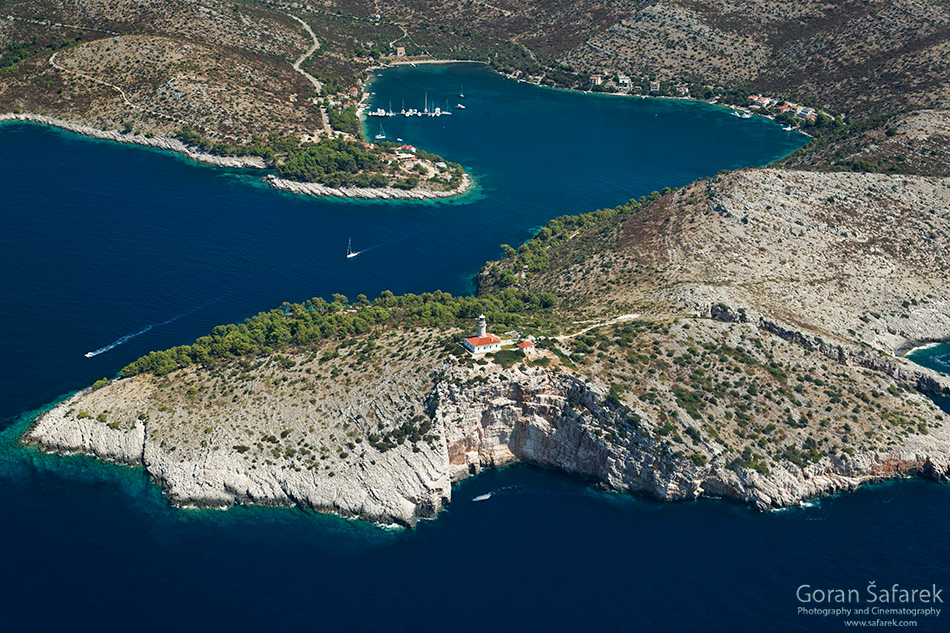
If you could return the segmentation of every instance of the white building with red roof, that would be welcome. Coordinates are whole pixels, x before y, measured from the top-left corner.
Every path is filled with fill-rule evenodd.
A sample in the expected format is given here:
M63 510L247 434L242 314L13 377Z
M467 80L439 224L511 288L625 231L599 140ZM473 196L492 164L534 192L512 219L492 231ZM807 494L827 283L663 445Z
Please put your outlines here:
M497 351L501 348L501 340L496 336L487 332L486 318L483 314L479 316L478 325L478 331L477 335L464 338L462 342L464 347L474 354L478 354Z

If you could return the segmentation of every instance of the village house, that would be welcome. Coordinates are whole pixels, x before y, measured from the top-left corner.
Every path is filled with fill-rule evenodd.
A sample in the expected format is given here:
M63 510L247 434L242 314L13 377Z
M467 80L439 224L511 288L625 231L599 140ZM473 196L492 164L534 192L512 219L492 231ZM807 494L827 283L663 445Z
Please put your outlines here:
M677 86L676 90L678 95L684 97L688 97L689 95L689 90L687 86Z
M795 117L801 119L813 119L817 116L814 108L806 107L803 106L798 108L795 113Z
M597 74L595 75L590 76L590 83L593 85L598 86L602 85L603 81L603 79L602 75Z
M402 46L398 46L396 47L395 48L395 53L396 57L404 57L406 54L405 49L406 48Z
M650 81L650 91L653 92L659 92L661 86L660 81Z
M486 318L483 313L478 319L478 334L464 338L462 342L464 347L474 354L479 354L497 351L501 348L501 342L499 338L493 334L487 332Z

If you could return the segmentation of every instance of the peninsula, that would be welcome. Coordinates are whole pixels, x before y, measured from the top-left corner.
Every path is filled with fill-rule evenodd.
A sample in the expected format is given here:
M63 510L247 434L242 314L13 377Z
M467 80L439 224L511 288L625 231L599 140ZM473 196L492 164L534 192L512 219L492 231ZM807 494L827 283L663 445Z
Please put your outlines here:
M760 509L782 507L886 478L914 475L945 479L950 471L950 424L924 393L946 393L950 379L902 359L899 352L921 342L950 338L950 301L945 264L950 246L950 181L935 178L747 169L610 210L554 220L509 257L484 267L479 296L456 298L442 293L360 300L349 310L338 302L287 306L179 348L151 354L123 370L124 377L78 394L39 418L25 438L49 450L84 452L144 467L174 503L217 506L238 503L295 504L376 521L408 524L436 514L451 498L451 483L487 468L521 461L575 473L613 489L674 500L710 496L734 498ZM482 311L504 346L500 351L474 356L460 345ZM929 236L913 250L904 247L908 234Z
M116 381L101 381L37 418L23 440L59 452L80 452L143 467L173 503L184 505L290 504L406 526L436 515L451 500L452 483L486 468L521 462L572 472L611 490L642 493L666 500L727 497L760 509L783 507L874 481L913 475L943 480L950 476L950 431L946 416L926 395L950 393L950 379L902 358L916 344L950 341L950 110L950 67L942 63L950 36L950 13L944 3L793 1L777 6L756 1L727 9L715 2L553 3L538 17L528 7L419 3L386 9L270 3L148 4L105 13L34 0L2 7L0 109L7 115L247 166L273 167L272 186L316 195L455 196L471 184L461 168L424 152L361 142L356 108L366 67L399 59L474 59L524 81L577 89L704 98L735 106L799 104L793 116L816 140L771 168L733 171L606 210L554 219L531 239L482 269L475 298L432 293L291 304L130 364ZM462 346L482 313L500 349L473 354ZM334 156L349 155L365 169L335 169Z
M311 195L357 198L426 199L458 196L473 184L460 166L407 145L364 142L351 95L356 86L335 95L324 94L324 84L340 86L332 77L321 80L308 71L313 56L321 52L320 41L309 24L297 16L260 5L198 10L190 6L150 7L165 17L147 25L139 13L123 17L109 15L111 29L102 27L103 18L72 6L47 7L41 2L6 8L0 18L7 29L0 36L8 51L0 57L0 121L26 121L50 125L92 137L174 151L199 162L217 166L275 170L264 180L274 188Z

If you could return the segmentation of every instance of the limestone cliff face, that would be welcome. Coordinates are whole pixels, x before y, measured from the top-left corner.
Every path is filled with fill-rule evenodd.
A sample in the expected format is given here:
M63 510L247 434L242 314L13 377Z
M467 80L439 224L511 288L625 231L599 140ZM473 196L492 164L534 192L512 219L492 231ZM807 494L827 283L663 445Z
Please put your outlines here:
M692 469L681 459L658 456L658 442L637 432L620 414L605 406L603 391L571 375L528 370L475 387L464 388L448 383L439 385L437 417L444 424L449 445L449 466L453 481L477 474L483 467L494 467L520 462L561 470L603 484L618 491L643 492L665 499L695 498L700 495ZM624 444L604 439L611 436L610 428L622 428L629 438Z
M144 467L152 479L161 486L169 500L174 504L216 507L238 504L296 505L384 523L414 524L418 519L437 515L451 495L451 483L446 470L447 454L444 442L421 443L415 447L405 444L351 464L338 463L333 471L310 470L274 461L251 463L230 443L240 441L240 437L229 437L222 445L223 450L176 450L160 439L157 423L130 418L122 413L146 408L149 396L148 381L137 378L117 381L102 389L80 393L38 418L25 439L59 452L83 452L125 464ZM77 418L79 406L91 410L108 410L112 425L93 416Z
M438 439L430 443L404 444L384 452L368 449L356 463L333 474L276 463L251 466L238 451L228 450L192 452L169 450L149 434L149 423L140 421L114 428L92 417L76 419L76 407L137 408L143 396L142 379L124 379L98 391L78 394L38 419L26 438L50 450L87 452L102 458L144 467L174 504L216 506L249 503L302 506L380 522L413 525L421 518L436 516L451 498L451 483L478 474L483 468L495 468L521 462L560 470L617 491L641 493L668 501L724 496L760 509L790 506L809 498L853 489L863 483L913 475L945 480L950 472L950 434L942 427L929 434L906 437L904 445L889 451L868 451L852 456L826 456L803 468L784 461L766 474L712 460L709 465L699 465L672 451L656 437L656 415L646 410L638 422L606 401L606 390L565 372L518 368L475 376L461 369L448 373L425 398Z
M923 476L944 481L950 474L950 435L946 431L912 438L898 451L861 453L852 458L826 457L803 468L786 462L766 475L752 470L729 468L721 464L700 467L683 458L663 451L660 443L642 428L639 432L623 420L623 416L606 404L604 391L570 375L531 371L465 389L445 382L437 388L437 418L445 425L448 442L449 470L454 481L476 474L483 468L522 462L557 469L589 479L613 490L646 494L664 500L682 500L709 497L731 498L763 510L795 505L806 499L852 490L864 483L908 476ZM608 441L611 428L627 428L627 439Z

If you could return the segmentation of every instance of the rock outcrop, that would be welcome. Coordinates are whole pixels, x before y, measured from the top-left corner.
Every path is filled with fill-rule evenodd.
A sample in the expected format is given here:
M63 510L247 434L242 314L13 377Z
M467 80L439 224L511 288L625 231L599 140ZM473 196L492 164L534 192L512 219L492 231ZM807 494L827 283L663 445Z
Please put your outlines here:
M595 482L615 491L647 494L663 500L685 500L703 497L723 497L737 500L761 510L791 506L811 498L852 490L865 483L913 475L945 480L950 474L950 434L946 429L934 434L911 437L900 450L862 453L854 457L825 457L803 468L787 462L767 475L753 470L731 468L723 464L699 466L677 455L662 452L662 443L648 433L635 429L623 415L605 403L605 393L588 383L567 375L530 370L469 389L443 383L437 388L437 415L449 438L449 469L453 480L463 479L485 468L520 462L561 470ZM626 428L626 439L609 440L611 429Z
M450 497L451 486L445 465L446 446L439 442L399 446L385 453L373 452L372 459L363 459L349 467L339 464L334 467L340 472L306 469L281 463L279 459L251 463L243 457L248 448L227 444L247 440L235 435L212 450L187 451L163 441L158 422L124 416L123 412L138 411L150 395L148 381L137 378L119 381L101 390L81 392L40 417L25 438L48 449L63 452L81 452L128 465L144 467L152 479L161 486L170 502L179 505L222 507L238 504L292 505L334 512L371 521L412 525L421 518L436 516ZM108 409L113 423L77 412L77 406Z
M891 449L825 456L804 466L781 461L766 473L733 465L716 456L726 454L710 443L702 452L711 456L710 463L698 463L673 450L656 431L661 426L655 410L639 409L644 415L633 415L608 403L606 390L570 373L533 368L488 371L454 368L443 374L428 393L412 393L413 403L429 411L432 433L423 441L402 443L383 450L363 443L356 459L336 461L331 470L303 467L285 457L286 451L274 436L273 458L248 460L254 449L238 444L246 434L234 427L214 445L195 451L171 444L160 414L149 408L155 383L144 377L120 380L97 391L82 392L40 417L25 438L49 450L86 453L145 468L173 504L223 507L234 504L296 505L379 522L414 525L420 518L435 517L451 498L451 483L478 474L482 469L524 463L565 471L617 491L646 494L664 500L729 497L759 509L789 507L809 498L850 490L868 482L913 475L945 480L950 472L950 432L939 424L927 435L911 435ZM297 429L313 420L308 412L292 414L295 404L280 410L269 428ZM220 432L199 430L202 423L190 423L192 443ZM370 407L340 412L342 420L364 418ZM109 410L106 420L76 413L80 410ZM317 441L306 435L293 445L317 446Z
M472 186L473 181L467 174L463 174L461 183L457 188L444 191L437 191L423 188L403 189L392 187L373 188L341 187L331 187L317 183L305 183L284 179L271 175L264 179L267 184L273 188L293 193L321 197L332 197L354 199L379 199L428 200L446 198L458 196L466 192Z
M163 377L140 375L77 395L37 419L26 440L57 451L81 451L144 467L174 503L212 505L240 503L293 504L407 526L437 513L451 497L451 483L488 469L519 462L559 469L617 491L644 493L663 500L727 497L760 509L790 506L808 498L849 490L867 482L912 475L944 480L950 475L950 425L945 414L921 393L950 394L950 378L911 363L898 354L914 341L950 339L950 298L946 293L950 180L858 174L824 174L753 169L689 186L607 226L591 224L549 247L550 268L521 276L524 287L536 293L558 291L569 319L602 314L604 320L563 325L576 331L537 340L549 350L540 365L511 351L475 360L459 349L457 332L384 326L366 335L262 358L225 360L207 368L189 367ZM515 257L494 265L526 267ZM623 305L630 318L612 318Z

